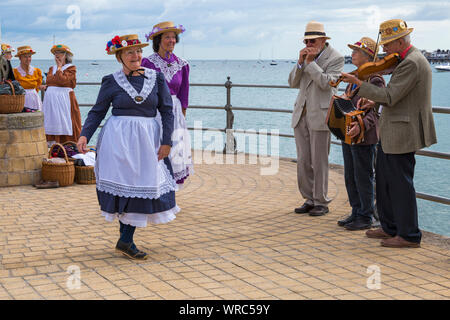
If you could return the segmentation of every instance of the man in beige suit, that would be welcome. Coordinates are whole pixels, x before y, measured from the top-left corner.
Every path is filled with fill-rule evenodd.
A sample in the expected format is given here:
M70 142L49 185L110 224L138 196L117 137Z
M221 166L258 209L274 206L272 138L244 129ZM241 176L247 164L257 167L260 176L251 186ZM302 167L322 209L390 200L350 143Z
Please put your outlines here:
M336 93L336 89L329 86L329 81L338 79L343 69L344 63L344 58L326 42L330 38L326 36L323 24L313 21L307 24L303 40L307 47L300 51L298 63L290 73L288 81L290 88L300 88L294 107L291 126L294 130L297 152L297 175L299 191L306 202L300 207L295 209L296 213L303 214L308 213L312 216L320 216L325 214L329 211L328 204L331 200L327 197L328 187L328 172L329 168L328 159L330 144L330 132L326 124L326 115L332 95Z
M376 170L376 184L377 206L382 228L367 231L366 235L371 238L383 239L380 245L390 247L420 247L421 235L418 225L418 219L417 206L413 181L415 162L415 152L420 149L431 145L437 142L432 111L431 97L432 73L430 65L421 52L410 44L410 34L414 29L408 28L404 20L396 19L383 22L380 26L381 44L388 55L395 53L399 54L401 60L393 72L389 83L386 88L380 88L364 82L349 74L343 74L345 82L349 82L360 86L358 95L370 99L383 105L380 121L380 141L378 147Z

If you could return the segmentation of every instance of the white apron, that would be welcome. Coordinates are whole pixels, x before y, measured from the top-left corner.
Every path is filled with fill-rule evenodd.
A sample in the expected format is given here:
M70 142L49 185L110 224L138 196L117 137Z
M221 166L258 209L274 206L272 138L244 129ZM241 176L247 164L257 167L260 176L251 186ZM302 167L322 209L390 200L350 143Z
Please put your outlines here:
M35 110L42 110L42 102L40 97L36 90L37 89L25 89L26 94L25 95L25 102L24 106L27 108Z
M162 195L171 191L175 191L176 186L168 169L163 160L158 161L157 153L160 147L159 134L159 126L155 118L132 116L111 116L102 129L97 142L97 155L95 167L97 190L109 193L115 196L150 199L157 199Z
M72 136L73 132L71 116L70 99L69 93L74 89L67 87L59 87L49 86L46 91L44 98L42 109L44 116L44 126L46 135L67 135ZM72 66L72 64L66 64L60 69L63 71ZM55 65L52 69L53 76L57 71L57 66Z
M44 115L44 126L46 135L73 135L73 129L72 127L70 98L69 93L74 89L67 87L59 87L49 86L46 91L42 108Z
M185 178L194 173L192 160L190 135L188 131L184 115L183 116L181 103L177 96L172 95L174 120L174 130L171 137L173 144L169 156L172 165L174 176L174 180L178 181ZM156 118L161 128L162 128L161 116L158 110ZM162 131L161 133L161 140L162 138Z

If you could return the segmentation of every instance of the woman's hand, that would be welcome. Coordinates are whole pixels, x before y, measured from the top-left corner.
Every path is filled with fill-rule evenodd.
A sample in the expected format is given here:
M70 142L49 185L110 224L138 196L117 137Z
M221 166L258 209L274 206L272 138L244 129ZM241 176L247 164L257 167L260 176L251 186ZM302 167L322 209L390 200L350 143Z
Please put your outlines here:
M169 145L161 145L161 146L158 152L158 161L163 159L169 156L171 148L171 146Z
M65 55L65 54L61 56L63 57L57 58L59 57L55 57L55 61L57 66L57 69L60 70L64 64L65 59Z
M87 148L87 138L85 136L81 136L78 141L77 144L77 148L79 152L84 154L88 151Z
M360 87L362 83L362 81L353 75L349 73L344 73L344 71L341 75L342 79L343 82L355 84L358 86L356 87Z
M38 88L39 90L44 91L47 89L47 85L40 85Z

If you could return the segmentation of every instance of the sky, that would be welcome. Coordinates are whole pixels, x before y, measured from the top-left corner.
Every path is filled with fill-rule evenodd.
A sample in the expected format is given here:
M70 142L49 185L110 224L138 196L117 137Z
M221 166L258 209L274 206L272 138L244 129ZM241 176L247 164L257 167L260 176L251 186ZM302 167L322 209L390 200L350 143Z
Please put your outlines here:
M427 1L381 0L377 1L289 0L225 0L166 0L162 1L146 0L52 0L44 1L0 0L0 20L2 41L16 47L29 44L37 53L33 59L52 59L50 49L54 42L67 45L73 50L75 59L114 59L106 54L106 43L116 35L137 34L142 42L155 24L165 21L173 21L176 25L182 24L186 29L175 49L176 54L190 60L205 59L221 60L248 59L297 59L299 50L304 47L302 40L306 24L313 20L323 23L331 45L344 55L350 55L349 43L354 43L364 36L376 39L380 21L397 18L406 20L408 27L413 27L412 42L416 47L430 51L437 49L450 49L450 1ZM151 46L144 48L144 56L152 53Z

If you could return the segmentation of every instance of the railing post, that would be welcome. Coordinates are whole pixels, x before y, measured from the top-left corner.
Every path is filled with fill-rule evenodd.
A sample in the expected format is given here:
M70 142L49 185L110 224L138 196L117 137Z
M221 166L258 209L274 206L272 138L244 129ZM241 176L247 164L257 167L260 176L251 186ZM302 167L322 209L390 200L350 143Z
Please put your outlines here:
M226 129L225 127L226 135L226 140L224 148L223 153L236 153L236 140L233 133L234 114L233 114L231 102L231 92L232 84L229 75L225 83L226 91L226 96L227 94L225 109L227 113L226 116Z

